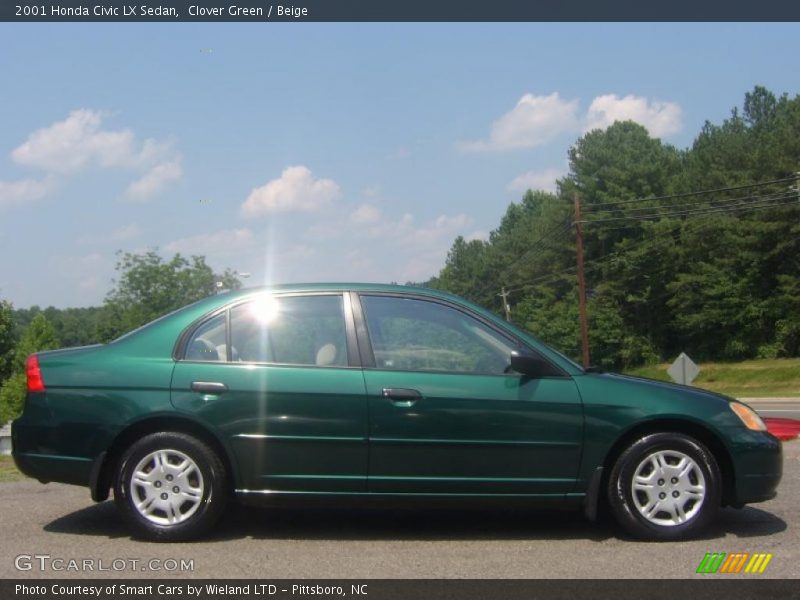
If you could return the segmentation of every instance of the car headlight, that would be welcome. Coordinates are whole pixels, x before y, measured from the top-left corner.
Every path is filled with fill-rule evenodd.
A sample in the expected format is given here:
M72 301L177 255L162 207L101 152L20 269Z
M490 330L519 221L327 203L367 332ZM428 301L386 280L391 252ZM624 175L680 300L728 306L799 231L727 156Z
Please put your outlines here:
M732 411L739 417L742 422L748 429L756 431L766 431L766 425L757 413L747 405L737 402L731 402L729 405Z

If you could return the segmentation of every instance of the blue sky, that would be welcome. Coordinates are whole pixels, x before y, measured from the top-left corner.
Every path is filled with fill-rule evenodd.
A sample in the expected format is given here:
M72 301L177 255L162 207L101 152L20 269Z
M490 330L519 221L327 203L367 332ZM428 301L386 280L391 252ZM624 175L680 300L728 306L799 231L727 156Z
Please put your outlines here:
M251 273L246 283L309 281L421 281L437 273L455 236L487 237L510 203L519 200L526 186L548 188L565 171L567 149L585 130L628 117L643 123L653 135L680 147L688 146L706 119L719 123L756 83L795 96L800 90L795 62L800 50L796 24L5 24L0 31L0 295L19 307L98 305L111 287L116 250L140 251L157 246L163 256L203 254L212 266Z

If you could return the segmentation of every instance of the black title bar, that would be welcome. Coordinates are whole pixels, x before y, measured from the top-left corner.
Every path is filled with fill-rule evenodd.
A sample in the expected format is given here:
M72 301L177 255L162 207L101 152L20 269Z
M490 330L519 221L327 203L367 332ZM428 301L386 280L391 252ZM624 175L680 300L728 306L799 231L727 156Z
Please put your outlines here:
M607 22L647 22L670 21L695 22L800 21L800 2L788 0L677 0L662 1L644 0L299 0L295 2L275 3L270 0L156 0L148 2L129 0L4 0L0 5L0 22L268 22L272 21L319 22L568 22L586 21Z

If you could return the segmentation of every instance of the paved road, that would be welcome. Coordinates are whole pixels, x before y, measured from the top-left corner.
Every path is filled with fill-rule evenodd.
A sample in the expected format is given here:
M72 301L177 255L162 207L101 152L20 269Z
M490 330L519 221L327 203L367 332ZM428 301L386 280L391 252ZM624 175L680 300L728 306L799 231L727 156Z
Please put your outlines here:
M110 502L92 505L86 489L58 484L42 485L30 480L0 485L0 577L92 577L92 573L24 571L14 569L16 555L48 554L53 558L102 560L107 568L114 559L192 559L195 567L191 573L147 572L146 577L188 576L202 578L237 577L285 578L416 578L639 577L676 578L691 577L706 552L770 552L775 555L764 577L800 577L800 440L785 444L785 473L778 499L740 510L726 509L705 539L680 543L643 543L625 540L611 524L590 524L577 515L518 511L442 511L262 510L233 508L208 540L189 544L155 544L131 540ZM143 573L127 571L102 573L103 577L137 577Z
M768 417L776 417L800 419L800 398L781 399L775 398L773 399L767 398L761 399L744 399L742 400L751 405L761 416Z

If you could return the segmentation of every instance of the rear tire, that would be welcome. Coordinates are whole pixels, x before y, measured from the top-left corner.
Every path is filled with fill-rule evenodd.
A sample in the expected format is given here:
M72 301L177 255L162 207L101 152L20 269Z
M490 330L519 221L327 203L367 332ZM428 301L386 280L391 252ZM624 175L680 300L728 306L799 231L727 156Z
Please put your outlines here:
M114 487L114 499L116 505L137 536L154 541L183 541L199 537L211 528L223 513L227 498L227 474L221 460L211 448L193 436L175 432L159 432L147 436L133 443L122 455Z
M681 540L697 535L714 519L720 507L722 483L719 467L712 453L697 440L684 434L661 432L647 435L633 442L618 458L609 476L608 497L611 511L617 521L628 533L637 538L651 540Z

